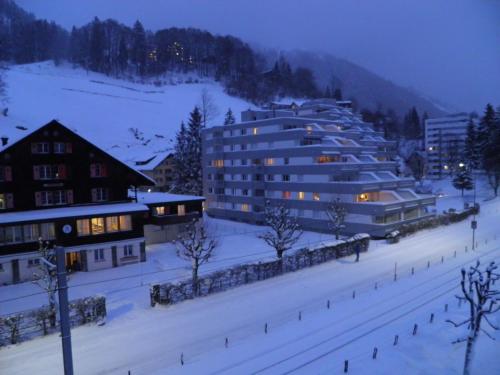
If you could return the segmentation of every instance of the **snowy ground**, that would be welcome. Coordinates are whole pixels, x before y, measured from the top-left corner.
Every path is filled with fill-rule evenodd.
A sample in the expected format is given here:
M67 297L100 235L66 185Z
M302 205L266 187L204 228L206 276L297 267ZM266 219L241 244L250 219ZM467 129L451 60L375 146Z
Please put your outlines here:
M459 309L453 296L457 290L460 268L480 256L483 263L494 259L500 261L499 199L483 202L477 233L479 243L478 252L465 251L471 240L470 219L461 223L422 232L404 239L395 246L373 241L370 251L362 256L360 263L354 263L352 258L341 259L319 266L218 294L168 307L149 308L148 285L140 286L140 276L85 286L75 286L84 281L79 274L74 276L70 293L85 290L87 295L105 288L110 308L107 324L102 327L90 325L72 330L75 372L79 374L126 374L129 369L135 374L170 373L194 374L219 373L235 374L260 373L342 373L343 360L350 360L350 373L367 374L403 373L408 374L452 374L460 372L464 350L463 344L451 345L452 341L463 332L443 321L449 318L459 319L467 314L464 305ZM0 350L0 373L17 374L61 374L60 337L53 335ZM482 336L474 363L479 374L500 374L499 344ZM260 250L262 245L251 245L249 234L233 233L234 237L228 240L239 257L251 249ZM0 288L1 300L34 290L28 284ZM153 249L148 251L152 262L147 267L164 267L158 250ZM250 227L243 224L232 224L219 231L225 233ZM379 358L374 362L370 356L374 346L379 348ZM157 275L142 276L143 285L150 281L147 277L163 278ZM419 325L417 337L410 334L415 323ZM20 299L13 305L2 303L2 308L22 305ZM394 268L397 262L398 282L393 281ZM436 314L435 323L428 324L430 313ZM392 346L395 334L399 335L400 344ZM180 353L184 353L185 366L179 364ZM229 348L224 349L224 339L229 337ZM332 304L332 310L325 309L328 298ZM263 332L266 321L269 326L269 334ZM229 264L228 254L219 257ZM302 311L302 321L298 321L298 311ZM443 312L447 302L450 311ZM492 320L500 323L498 314ZM178 271L185 274L188 270L184 268ZM121 272L129 267L111 271ZM357 298L351 299L354 290ZM414 266L415 276L410 275ZM103 272L99 277L109 276Z
M4 76L7 86L9 117L29 127L42 125L55 118L70 128L77 130L80 134L125 162L155 151L162 151L171 147L171 142L180 126L181 121L186 121L194 106L200 104L201 94L205 88L213 100L218 112L210 125L221 125L227 108L231 107L235 116L252 106L246 101L224 94L223 87L214 82L169 85L158 87L152 85L133 83L108 77L102 74L86 71L80 68L73 68L67 63L56 68L52 62L44 62L32 64L11 66ZM131 135L130 128L138 128L150 142L145 146ZM25 110L29 102L29 111Z

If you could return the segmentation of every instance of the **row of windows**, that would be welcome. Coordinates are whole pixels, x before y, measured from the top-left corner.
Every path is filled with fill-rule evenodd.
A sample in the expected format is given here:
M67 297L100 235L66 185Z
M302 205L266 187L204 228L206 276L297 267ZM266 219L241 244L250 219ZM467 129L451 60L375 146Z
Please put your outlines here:
M157 216L162 216L169 215L173 212L171 212L171 207L169 206L157 206L159 207L154 207L154 215ZM186 213L185 205L177 205L177 215L182 216L184 216Z
M77 232L78 236L83 236L98 235L108 233L113 233L132 230L132 223L130 215L120 215L122 216L99 217L87 219L83 219L77 220Z
M64 142L56 142L52 143L46 142L37 142L31 144L31 152L34 154L47 154L51 153L58 154L65 154L72 153L72 144Z
M45 240L51 240L55 239L55 230L54 223L42 223L40 224L32 224L13 226L4 227L0 228L0 244L7 244L31 242L36 242L41 238Z

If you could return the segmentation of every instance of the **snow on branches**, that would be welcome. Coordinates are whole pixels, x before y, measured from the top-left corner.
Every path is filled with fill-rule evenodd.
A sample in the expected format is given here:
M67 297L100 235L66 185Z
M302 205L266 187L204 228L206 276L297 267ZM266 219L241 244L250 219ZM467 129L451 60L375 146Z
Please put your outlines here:
M202 220L194 220L187 225L185 232L178 236L178 240L176 241L177 249L177 255L181 258L192 262L192 275L193 291L195 295L197 295L198 287L198 270L201 265L208 262L213 255L214 250L217 246L217 242L210 234L206 226Z
M284 252L292 248L293 246L299 239L302 234L300 227L294 218L290 217L290 210L282 204L275 207L271 207L268 201L265 211L265 218L266 224L271 228L265 233L257 237L264 240L267 244L275 249L278 257L280 260L282 257Z
M463 375L470 374L470 364L472 359L474 346L480 331L486 334L488 337L493 338L481 325L483 318L490 327L496 330L500 330L500 327L496 326L489 320L488 316L500 311L500 290L494 289L495 282L500 279L500 275L497 271L498 267L493 261L483 270L480 269L480 263L478 260L476 265L470 267L469 272L462 268L461 273L462 279L460 284L463 296L457 296L458 299L467 301L469 305L469 317L465 320L459 323L448 320L446 321L457 327L467 324L468 332L467 336L457 340L453 343L467 342Z
M326 213L329 220L329 224L330 228L335 234L337 240L339 239L340 231L345 227L344 222L346 214L346 210L340 203L340 199L336 198L338 199L329 204L326 210Z

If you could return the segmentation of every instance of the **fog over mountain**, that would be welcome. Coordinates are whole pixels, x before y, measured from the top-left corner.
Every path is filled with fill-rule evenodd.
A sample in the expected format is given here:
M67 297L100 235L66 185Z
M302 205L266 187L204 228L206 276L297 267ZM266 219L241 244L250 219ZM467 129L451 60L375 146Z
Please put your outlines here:
M114 18L129 25L139 18L147 28L154 30L171 26L199 28L222 34L231 34L263 47L284 50L304 50L326 52L358 64L399 85L406 86L446 104L457 110L482 110L486 102L500 104L500 0L422 0L417 2L408 0L289 0L285 2L277 0L255 1L233 0L174 0L170 1L152 0L88 0L82 1L52 0L48 2L36 0L15 0L18 4L39 17L51 19L67 27L85 24L95 16L103 19Z

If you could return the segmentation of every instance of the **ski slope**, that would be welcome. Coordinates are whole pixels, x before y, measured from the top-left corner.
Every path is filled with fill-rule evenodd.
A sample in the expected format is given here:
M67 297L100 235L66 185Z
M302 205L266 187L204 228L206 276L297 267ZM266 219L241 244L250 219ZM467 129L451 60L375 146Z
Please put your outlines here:
M146 155L171 148L173 140L182 120L186 122L194 106L200 104L202 91L205 90L212 98L218 112L210 125L221 125L228 107L238 116L241 111L249 108L251 104L241 99L227 95L218 83L211 81L200 83L180 83L169 85L159 86L136 83L111 78L99 73L91 72L65 64L56 67L52 62L10 66L5 75L7 86L9 117L28 127L41 125L56 119L115 156L126 162L142 158ZM129 128L135 128L143 133L144 140L136 139ZM188 77L182 77L184 82Z
M394 245L375 242L359 263L347 258L211 296L168 307L147 308L148 288L128 290L126 283L123 289L109 292L124 298L120 307L115 304L104 327L90 325L72 330L75 373L82 374L146 374L281 374L342 373L344 360L350 360L350 374L455 374L461 372L465 344L450 344L464 332L444 322L448 318L459 320L467 314L465 306L458 308L454 295L458 290L460 269L479 258L484 263L493 260L500 261L500 246L499 219L500 199L483 202L477 233L479 248L474 252L464 250L471 242L470 220L413 235ZM0 374L62 374L60 338L55 335L0 349ZM482 334L474 362L475 374L500 374L500 341L491 341ZM379 357L373 362L371 355L374 346L379 347ZM413 324L419 324L418 335L412 336ZM399 345L392 346L395 334L399 335ZM430 313L435 313L434 323L429 323ZM180 365L180 353L184 354L184 366ZM229 348L223 347L226 336L229 340ZM268 335L264 334L264 323L269 327ZM491 321L500 323L498 313ZM444 312L444 304L449 304L449 312ZM500 340L500 332L490 332ZM327 299L331 301L331 309L326 308ZM398 275L394 282L394 267ZM300 311L303 320L297 319Z

